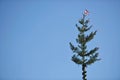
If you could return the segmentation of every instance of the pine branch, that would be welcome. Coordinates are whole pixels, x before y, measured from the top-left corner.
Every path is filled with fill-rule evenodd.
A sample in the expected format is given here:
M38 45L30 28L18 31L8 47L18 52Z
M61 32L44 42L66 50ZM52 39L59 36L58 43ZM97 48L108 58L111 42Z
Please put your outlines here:
M80 21L79 19L79 23L82 25L84 25L84 19L83 17Z
M85 56L89 56L94 54L94 53L100 48L96 47L95 48L89 51Z
M86 39L84 34L78 34L78 39L76 39L79 44L85 44L86 43Z
M94 38L94 34L95 36L97 31L94 32L91 32L89 36L88 34L86 37L86 42L87 42L93 39Z
M85 21L85 25L86 25L90 22L89 19Z
M76 26L78 30L80 33L85 32L91 29L92 25L89 27L86 25L84 25L81 29L76 23Z
M77 47L74 47L70 41L69 45L70 43L70 47L73 52L75 52L77 49Z
M72 61L76 63L77 64L83 64L84 61L76 57L78 56L74 55L72 57Z
M86 64L89 65L90 65L95 62L100 60L101 59L97 59L98 55L98 53L94 53L96 54L89 57L91 58L88 60L87 60Z
M87 28L84 30L86 31L90 30L92 26L91 26Z

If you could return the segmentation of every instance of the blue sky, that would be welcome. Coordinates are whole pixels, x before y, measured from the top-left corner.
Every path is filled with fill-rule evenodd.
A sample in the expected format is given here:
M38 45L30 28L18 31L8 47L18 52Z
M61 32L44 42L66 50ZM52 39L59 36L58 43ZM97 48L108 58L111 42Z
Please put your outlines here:
M8 1L10 0L4 0L6 1L1 0L0 3L0 80L81 80L82 75L81 74L81 66L77 65L71 61L71 57L73 54L69 47L69 42L75 43L75 39L77 36L78 32L75 26L76 22L82 17L82 13L86 8L91 12L87 18L91 19L90 20L90 24L94 26L90 31L99 30L93 41L88 44L90 50L96 46L100 46L99 56L102 60L92 65L87 67L88 80L120 80L120 68L119 70L120 64L119 60L120 52L120 47L119 43L120 39L119 35L120 33L119 28L120 30L120 8L119 10L120 4L120 0L50 0L29 0L31 1L25 0L26 1L20 0L16 1L14 0Z

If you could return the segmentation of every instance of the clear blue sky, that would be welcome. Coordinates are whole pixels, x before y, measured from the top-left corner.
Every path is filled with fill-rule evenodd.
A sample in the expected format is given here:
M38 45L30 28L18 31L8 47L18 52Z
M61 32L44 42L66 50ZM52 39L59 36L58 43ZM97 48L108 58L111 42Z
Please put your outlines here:
M120 41L120 1L118 0L34 0L29 0L31 1L25 0L5 0L1 0L0 3L0 80L81 80L82 75L81 74L81 66L77 65L71 61L71 57L73 54L69 47L69 41L75 43L75 39L77 36L78 32L75 25L82 15L82 12L87 8L90 12L89 19L90 17L90 24L94 26L90 31L98 30L98 32L94 39L89 45L89 49L93 49L96 45L100 47L99 53L100 53L99 57L103 59L102 60L92 65L87 67L88 80L120 80Z

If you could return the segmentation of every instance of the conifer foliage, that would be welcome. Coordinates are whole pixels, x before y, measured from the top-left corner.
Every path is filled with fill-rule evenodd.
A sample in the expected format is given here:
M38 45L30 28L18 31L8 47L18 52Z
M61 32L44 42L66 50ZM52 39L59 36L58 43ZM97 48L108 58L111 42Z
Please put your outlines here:
M78 36L76 40L76 41L78 45L75 47L70 41L69 45L70 43L70 47L73 52L74 53L75 53L72 57L72 61L79 65L82 65L82 77L83 75L82 79L85 80L87 80L86 76L87 76L86 72L87 74L86 68L89 64L90 65L95 62L101 59L98 59L98 55L99 53L97 52L99 48L97 47L94 48L89 51L87 49L87 43L91 41L94 37L96 35L97 31L91 32L89 33L91 34L86 34L86 32L90 30L92 26L90 26L88 25L89 21L89 19L86 19L86 15L87 17L89 12L87 11L89 10L85 10L83 14L82 19L81 19L77 22L79 22L79 26L77 23L76 26L79 32Z

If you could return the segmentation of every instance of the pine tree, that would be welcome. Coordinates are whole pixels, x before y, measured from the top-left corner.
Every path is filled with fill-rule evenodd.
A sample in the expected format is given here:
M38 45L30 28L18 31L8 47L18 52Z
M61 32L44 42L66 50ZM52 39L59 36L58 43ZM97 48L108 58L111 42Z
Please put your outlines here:
M85 80L87 80L86 75L87 77L87 73L86 68L89 64L90 65L95 62L100 60L99 58L98 60L98 55L99 53L97 52L99 48L98 47L94 47L96 48L90 50L89 52L87 49L87 43L93 39L97 32L98 31L91 32L91 33L87 35L86 32L90 30L92 26L90 26L88 25L89 21L89 19L86 19L86 15L87 17L89 12L87 11L89 10L85 10L83 14L82 19L81 19L78 21L80 25L75 24L77 25L76 26L79 32L78 36L76 40L77 44L78 44L76 48L70 41L69 45L70 43L70 47L73 52L74 53L75 53L72 57L72 61L76 63L77 64L82 66L82 77L83 75L82 79Z

